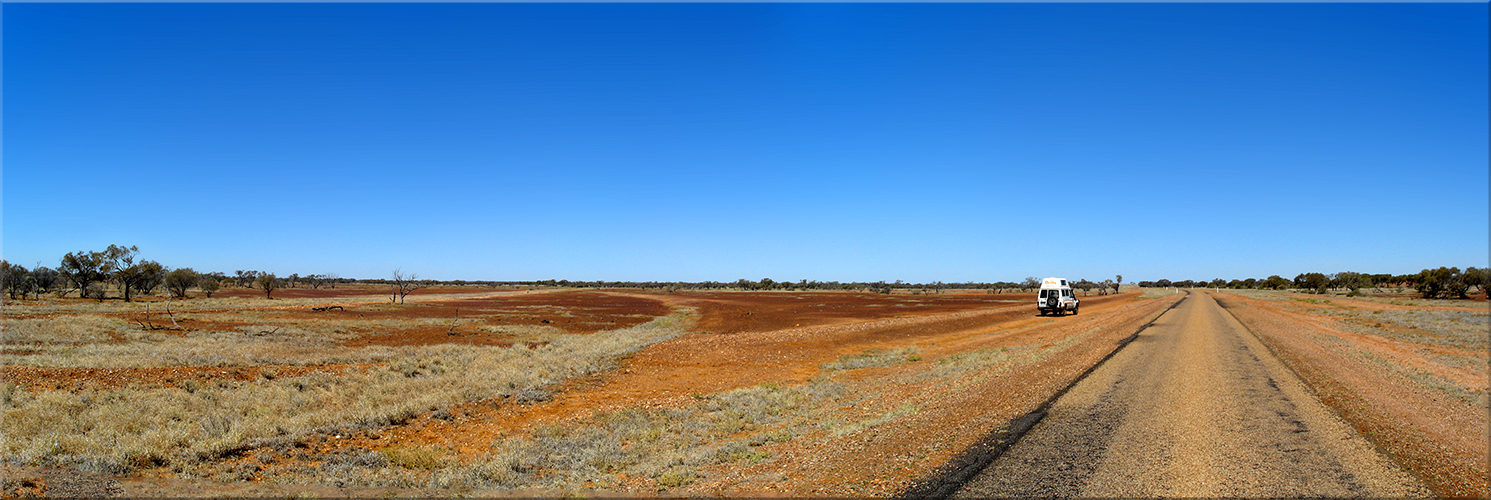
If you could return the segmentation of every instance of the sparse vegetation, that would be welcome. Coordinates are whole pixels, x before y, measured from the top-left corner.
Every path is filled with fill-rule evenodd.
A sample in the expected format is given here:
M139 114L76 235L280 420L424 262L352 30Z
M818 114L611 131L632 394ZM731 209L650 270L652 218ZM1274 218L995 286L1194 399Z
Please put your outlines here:
M181 268L166 273L165 278L165 285L171 296L178 298L186 298L188 290L202 282L201 276L196 272L190 268Z
M15 391L3 407L6 432L0 439L0 453L5 461L19 464L63 466L116 473L151 464L189 465L246 447L296 441L313 433L344 429L373 429L401 422L439 405L513 396L522 391L539 389L565 379L595 373L610 367L616 358L680 333L688 317L673 314L636 327L582 336L562 335L541 346L487 347L441 345L369 351L381 354L386 367L363 370L350 368L334 375L320 372L294 377L264 378L246 382L222 380L209 385L189 384L173 387L64 391ZM196 343L237 350L239 346L203 338ZM99 339L102 326L78 332L81 338ZM25 334L7 327L7 339ZM195 358L190 363L211 365Z
M197 287L209 298L219 289L220 281L217 276L209 275L201 275Z
M397 299L398 303L403 304L406 296L416 290L427 287L427 283L419 280L417 274L412 273L404 274L401 269L397 269L392 272L393 292L393 296Z
M916 347L908 347L889 351L876 348L867 350L860 353L840 356L838 361L824 365L824 370L850 370L859 368L889 366L906 362L918 351Z
M264 291L266 299L272 299L272 295L273 291L281 287L280 280L272 273L261 273L256 278L254 282L254 287Z

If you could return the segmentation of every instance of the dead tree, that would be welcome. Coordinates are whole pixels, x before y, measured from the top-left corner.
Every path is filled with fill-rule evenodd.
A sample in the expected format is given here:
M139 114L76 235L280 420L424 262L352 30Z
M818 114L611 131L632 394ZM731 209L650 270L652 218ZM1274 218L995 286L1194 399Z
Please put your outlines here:
M392 279L394 286L391 293L397 297L398 304L404 304L406 296L414 291L425 287L425 283L419 280L417 274L411 273L406 275L399 269L394 270Z

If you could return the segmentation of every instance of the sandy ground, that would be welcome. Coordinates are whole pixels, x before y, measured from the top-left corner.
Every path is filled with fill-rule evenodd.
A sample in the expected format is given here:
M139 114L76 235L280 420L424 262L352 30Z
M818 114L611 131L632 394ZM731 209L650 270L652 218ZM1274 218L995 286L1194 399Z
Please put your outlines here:
M1307 391L1304 385L1208 295L1195 292L1052 405L1047 417L955 496L962 498L1031 496L1084 497L1287 497L1316 496L1431 497L1430 490L1383 455Z
M1270 301L1217 292L1216 300L1241 322L1310 388L1311 392L1375 445L1419 476L1441 496L1468 497L1491 495L1488 473L1491 468L1491 441L1488 437L1488 407L1456 397L1437 387L1461 386L1484 392L1488 378L1485 348L1436 345L1437 333L1384 325L1377 334L1355 333L1347 320L1327 315L1329 308L1288 301ZM1445 366L1433 360L1452 355L1469 360L1461 366ZM1373 307L1374 302L1353 301L1353 306ZM1391 335L1414 333L1413 337L1396 338ZM1419 338L1430 342L1412 342L1404 338Z
M689 485L661 492L649 478L624 478L616 489L560 491L462 491L475 496L591 495L892 496L940 475L944 467L994 431L1038 409L1183 296L1141 299L1138 293L1084 297L1080 316L1040 317L1029 294L881 295L839 292L689 292L583 291L472 297L423 296L408 308L381 308L359 301L355 314L391 320L462 317L467 328L503 321L556 328L578 334L638 323L681 307L694 311L694 332L651 346L597 377L563 383L552 400L520 404L473 403L442 409L457 418L422 416L401 424L341 438L315 437L297 446L303 456L360 450L438 446L457 459L479 453L500 436L522 435L545 426L577 425L596 413L619 409L682 407L699 396L766 384L794 387L827 378L847 389L842 406L820 408L813 416L823 422L871 422L851 432L816 426L787 441L761 446L769 460L711 466ZM1413 471L1438 470L1460 481L1476 477L1475 459L1432 450L1485 451L1484 438L1462 436L1464 429L1485 429L1485 418L1444 401L1420 402L1390 379L1371 379L1369 367L1334 352L1312 334L1330 321L1275 303L1222 294L1220 300L1246 327L1230 322L1198 291L1185 303L1191 313L1168 315L1103 367L1123 365L1118 357L1153 353L1133 367L1167 367L1177 379L1140 368L1087 378L1137 391L1144 386L1158 392L1073 391L1061 401L1085 401L1090 408L1060 406L1067 413L1106 408L1110 415L1145 425L1090 425L1075 435L1101 436L1075 446L1132 442L1129 457L1143 456L1143 443L1165 443L1153 460L1086 469L1087 479L1050 482L1049 491L1081 495L1254 495L1334 494L1380 496L1418 495L1424 491L1364 467L1374 463L1351 428L1364 431L1396 458L1420 439L1426 457L1451 465L1429 470L1401 458ZM439 495L440 491L386 488L331 487L313 484L269 484L256 479L231 484L180 478L158 471L120 479L124 494L147 496L332 496ZM8 376L63 390L109 387L149 378L151 372L6 368ZM472 342L479 338L448 335L449 327L437 325L396 332L367 332L349 345L399 345ZM830 373L824 364L871 349L914 349L920 361ZM1010 360L952 379L932 377L940 366L976 354L1008 351ZM1333 424L1304 386L1338 411L1342 402L1367 397L1379 420L1345 417L1350 426ZM217 368L181 367L170 378L253 377L260 367ZM267 312L286 322L329 317L297 303ZM1164 336L1167 325L1214 335ZM252 450L224 460L259 460L271 450ZM279 455L274 466L316 465ZM1376 434L1414 429L1396 442ZM1259 352L1282 350L1282 366ZM1435 492L1476 491L1448 489L1431 479ZM1290 382L1289 370L1299 372L1304 385ZM1184 424L1160 432L1168 418ZM1046 426L1062 421L1055 407ZM1397 307L1368 301L1356 307ZM1141 480L1139 486L1122 486L1124 478ZM1220 434L1208 428L1220 421L1226 428ZM1238 333L1252 330L1263 344ZM1164 482L1185 475L1187 483Z
M528 404L470 404L444 409L460 418L438 420L427 415L379 431L335 439L315 438L303 443L306 457L329 452L437 445L459 457L477 452L496 436L521 434L543 425L568 425L609 409L676 407L696 396L763 384L798 385L825 376L823 364L869 349L915 348L922 362L830 374L854 396L849 406L820 409L824 421L877 422L854 432L813 431L792 440L765 446L771 460L713 467L692 484L668 494L891 496L935 475L937 469L996 428L1033 410L1109 353L1176 299L1137 300L1138 293L1085 297L1081 315L1056 318L1036 315L1032 294L939 294L918 296L807 292L613 293L586 291L487 297L424 298L419 304L401 308L373 308L371 302L353 302L347 312L394 317L466 317L548 324L585 333L601 323L630 324L681 306L695 310L695 333L652 346L623 361L618 368L592 379L567 381L551 401ZM167 471L146 471L85 495L127 494L144 496L431 495L431 490L341 487L307 484L270 484L254 480L229 483L175 477ZM129 384L172 384L186 379L253 378L265 367L188 367L157 369L42 369L6 366L6 376L42 390L104 389ZM941 362L973 353L1015 348L1024 356L950 385L924 375ZM493 495L568 494L657 495L656 484L643 478L620 490L567 492L477 491L462 494ZM33 493L59 483L56 477L84 478L67 471L23 469ZM297 303L263 311L284 320L328 317ZM402 343L462 342L442 332L438 336L411 330L392 337ZM269 450L252 450L223 460L261 460ZM887 422L876 418L909 406L917 411ZM327 367L282 367L289 376ZM279 467L297 463L290 457L276 457Z
M379 431L308 443L310 454L436 445L460 455L476 455L497 437L527 433L545 425L576 423L598 412L627 408L679 407L695 396L768 383L798 385L820 374L823 364L867 349L918 346L926 364L881 369L843 380L868 402L837 410L837 419L862 419L913 402L921 409L918 414L870 432L838 436L808 436L772 447L773 461L732 470L715 470L688 491L724 495L892 495L933 474L935 469L995 427L1030 411L1112 350L1169 303L1158 300L1135 301L1136 293L1085 299L1082 315L1059 318L1037 316L1030 296L881 297L859 294L715 293L658 296L666 303L697 308L702 324L726 334L696 333L658 344L627 359L619 368L596 379L571 381L549 402L516 405L469 404L448 409L457 419L420 418ZM1044 359L979 380L964 389L903 382L907 375L948 356L984 349L1017 346L1048 347L1080 335L1081 341L1060 348ZM125 483L129 492L169 492L192 483L144 479ZM633 490L593 492L597 494L647 494L651 485L644 481ZM296 466L291 457L275 456L276 469ZM755 329L783 324L795 326L778 329ZM859 315L882 319L855 319Z

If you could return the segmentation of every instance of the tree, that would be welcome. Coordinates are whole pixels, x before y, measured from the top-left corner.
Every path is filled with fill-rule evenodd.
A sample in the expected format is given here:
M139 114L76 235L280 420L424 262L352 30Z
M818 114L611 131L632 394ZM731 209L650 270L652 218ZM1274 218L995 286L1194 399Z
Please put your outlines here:
M298 273L292 273L288 278L288 284L290 288L295 288L297 283L302 279Z
M29 292L34 282L28 270L22 266L18 265L14 265L4 260L0 260L0 285L8 294L10 299L15 300L19 294L22 298Z
M1368 278L1364 275L1360 273L1347 271L1338 273L1331 276L1330 284L1334 287L1339 288L1346 288L1353 292L1355 292L1364 286L1368 285Z
M31 277L35 285L34 291L38 294L51 291L56 286L59 279L59 273L55 270L42 266L39 263L31 272Z
M1104 294L1108 293L1107 290L1111 288L1113 291L1113 293L1117 293L1118 287L1116 283L1111 280L1103 280L1102 287Z
M1441 296L1445 298L1468 298L1467 293L1469 286L1460 271L1457 267L1442 267L1432 270L1428 269L1422 270L1418 277L1418 288L1425 298L1433 298Z
M148 294L163 281L165 273L164 266L154 261L144 261L138 264L129 264L125 267L117 269L114 273L115 279L123 291L125 300L130 301L132 289Z
M108 275L103 252L90 252L80 251L65 254L59 264L58 272L71 283L71 286L79 290L82 297L84 291L92 283L105 279Z
M1468 286L1475 286L1484 293L1485 287L1488 283L1488 270L1483 268L1479 269L1474 267L1468 267L1462 275L1463 282Z
M1040 284L1040 282L1037 278L1033 277L1027 277L1021 282L1021 286L1023 290L1028 290L1038 288Z
M420 288L424 288L424 283L418 280L417 274L411 273L405 274L399 269L393 270L393 276L392 280L394 284L393 295L397 297L399 303L403 305L405 296Z
M1286 288L1290 286L1290 281L1277 275L1271 275L1263 281L1260 285L1261 288L1273 289L1277 290Z
M106 294L104 287L99 283L92 283L79 290L80 297L85 299L89 298L93 298L100 302L104 301Z
M254 285L261 273L257 271L249 270L250 271L240 270L236 270L234 278L235 285L241 287L249 287Z
M105 272L110 274L114 280L120 287L123 292L126 302L130 301L132 288L145 278L142 273L146 270L135 266L134 260L138 253L138 246L125 247L111 244L102 254Z
M173 270L166 274L164 283L168 292L172 297L179 298L187 298L187 292L191 287L196 286L202 281L201 276L191 268L181 268Z
M1122 279L1122 274L1117 274L1115 280L1112 285L1114 293L1119 293L1123 280Z
M206 295L209 299L213 293L219 289L221 277L209 274L207 275L202 275L199 281L198 286Z
M266 291L266 299L272 299L272 292L280 287L279 279L272 273L260 272L254 282L254 287Z
M162 284L166 273L166 268L158 262L152 261L144 261L136 266L140 268L138 272L139 280L135 285L141 293L146 294L152 293L154 289Z
M1323 294L1325 288L1330 284L1330 279L1322 273L1301 273L1294 278L1293 283L1294 287L1311 290L1316 290Z

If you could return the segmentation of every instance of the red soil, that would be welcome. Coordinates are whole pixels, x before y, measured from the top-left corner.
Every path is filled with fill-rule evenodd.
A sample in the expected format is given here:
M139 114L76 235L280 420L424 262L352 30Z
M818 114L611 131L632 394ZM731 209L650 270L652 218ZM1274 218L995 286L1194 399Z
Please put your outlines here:
M698 308L701 317L695 326L697 331L726 334L750 331L768 331L794 327L823 325L897 317L943 313L979 308L1033 303L1034 294L989 294L983 293L912 295L887 295L845 292L682 292L660 296L671 303Z
M581 334L635 325L671 312L674 306L694 308L694 332L651 347L623 361L621 367L594 379L569 381L559 388L555 400L530 404L474 402L445 409L455 418L441 421L428 415L370 434L313 437L307 445L311 456L337 449L368 449L435 444L458 454L479 454L498 435L526 432L535 425L579 419L598 411L630 407L677 406L691 400L691 395L713 393L770 382L790 384L814 378L824 363L868 349L921 345L929 360L990 342L1050 345L1066 337L1100 326L1102 333L1077 346L1082 356L1053 357L1038 364L1047 368L1009 380L995 379L978 388L982 391L1015 391L998 416L980 409L991 402L971 393L956 399L960 409L925 413L933 429L986 424L1030 410L1024 406L1046 394L1112 348L1114 340L1130 333L1164 301L1133 301L1135 294L1083 297L1083 314L1065 321L1040 317L1031 305L1033 294L984 294L882 295L846 292L632 292L572 291L439 300L393 307L349 304L346 311L311 312L309 306L262 311L275 320L346 318L375 319L462 318L451 336L449 326L433 325L376 335L367 334L347 345L393 345L506 342L506 337L478 333L477 325L546 325ZM984 430L969 428L938 438L933 458L926 455L933 445L911 433L865 435L883 441L837 459L834 471L808 467L788 475L805 485L846 484L875 475L880 493L891 491L932 465L891 471L871 457L893 449L898 456L921 456L939 464ZM177 384L185 380L251 379L264 377L259 367L229 368L201 367L141 370L53 370L7 367L4 378L59 389ZM276 376L292 376L315 370L341 370L347 367L275 367ZM789 464L823 457L799 450L787 454ZM276 463L292 467L297 461L282 455ZM275 451L264 449L248 452L248 458ZM795 494L812 494L824 491L797 489ZM1010 332L989 340L990 331Z
M432 325L389 331L372 331L341 344L351 347L375 345L397 346L449 344L491 345L505 346L514 342L509 336L487 332L474 328L477 323L496 325L547 325L578 334L634 326L673 312L669 306L653 297L617 295L590 291L501 295L404 304L400 306L371 308L349 304L344 311L312 311L309 306L264 310L258 314L277 322L300 319L441 319L462 318L455 327ZM36 388L68 390L172 386L188 380L253 380L267 373L279 377L299 376L314 371L340 371L344 365L314 367L288 366L136 368L121 369L0 367L0 379ZM178 313L180 327L193 330L235 330L244 326L265 324L251 321L205 321L193 319L189 313ZM154 314L152 321L158 326L171 326L164 314ZM116 313L106 315L134 321L143 315ZM183 335L185 330L167 329L160 332L170 335ZM127 342L122 338L117 338L110 343ZM8 354L26 354L23 349Z
M979 332L994 328L1011 328L1041 320L1033 307L998 302L994 298L1012 299L1015 295L884 296L854 293L683 293L661 296L671 302L697 307L702 313L698 323L734 333L722 334L701 333L688 335L650 347L625 361L622 368L598 379L570 381L554 401L526 405L470 403L447 410L459 418L449 421L425 417L378 432L318 443L318 451L353 448L374 449L435 444L464 455L481 454L495 436L530 430L534 425L582 418L595 412L640 406L677 406L685 403L695 394L707 394L772 382L787 384L805 381L817 375L821 365L841 356L873 348L890 348L933 339L948 343L950 332ZM1094 311L1122 304L1136 294L1084 298L1084 309ZM887 318L901 313L903 318L847 324L851 318ZM790 325L786 328L745 329L755 325Z

